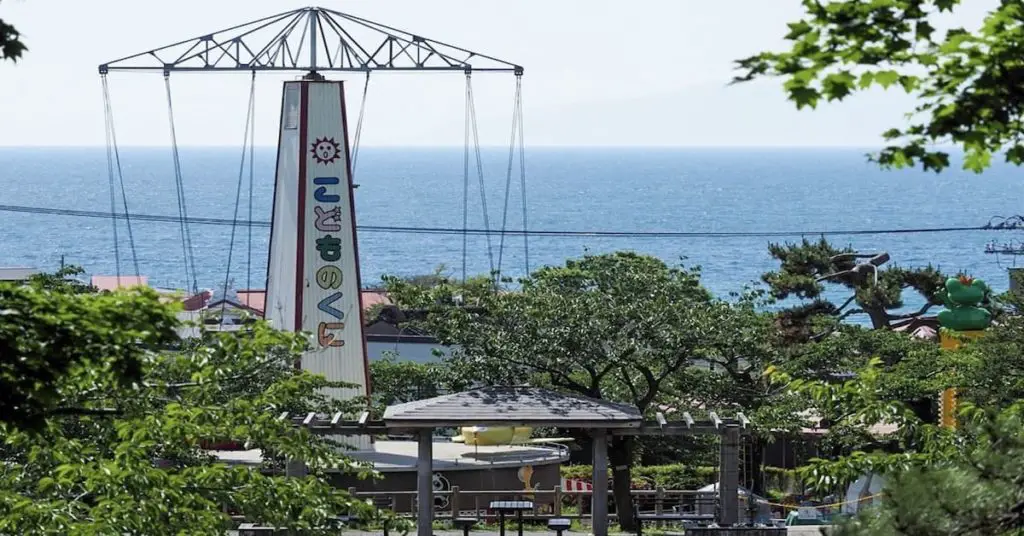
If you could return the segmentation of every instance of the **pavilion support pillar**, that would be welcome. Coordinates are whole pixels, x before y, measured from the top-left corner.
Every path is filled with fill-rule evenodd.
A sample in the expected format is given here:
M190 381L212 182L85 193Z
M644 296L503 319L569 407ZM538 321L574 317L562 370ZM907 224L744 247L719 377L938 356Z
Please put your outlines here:
M595 429L593 433L593 445L592 482L593 490L591 511L592 515L592 535L597 536L607 536L609 527L608 518L608 456L607 452L608 444L607 429Z
M739 519L739 473L740 431L739 427L735 425L725 425L721 436L719 482L718 488L719 494L719 502L718 521L719 525L727 526L737 523Z
M433 428L426 428L418 431L418 454L417 477L417 536L433 536L432 528L434 508L432 475L433 471L432 465L433 457L432 448Z

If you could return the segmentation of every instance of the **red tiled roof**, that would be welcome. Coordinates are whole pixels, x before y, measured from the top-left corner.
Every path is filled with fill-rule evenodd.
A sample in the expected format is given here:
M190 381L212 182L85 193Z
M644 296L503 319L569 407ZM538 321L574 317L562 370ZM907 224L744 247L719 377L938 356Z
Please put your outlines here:
M265 310L266 291L261 289L241 289L236 291L240 304L246 306L262 315Z
M386 291L379 289L365 289L361 291L362 303L364 310L372 306L380 304L391 305L393 302L387 295Z
M198 294L186 297L182 302L184 306L185 311L196 311L202 309L210 299L212 296L212 292L208 291L203 291Z
M107 290L111 291L120 288L124 288L138 286L148 286L148 276L111 276L95 275L91 277L91 285L102 291Z
M262 289L241 289L236 291L240 304L250 308L261 315L265 312L266 291ZM391 304L391 301L383 290L362 290L362 301L364 309L379 304ZM204 291L199 294L191 296L183 300L186 311L193 311L201 309L207 305L213 293Z

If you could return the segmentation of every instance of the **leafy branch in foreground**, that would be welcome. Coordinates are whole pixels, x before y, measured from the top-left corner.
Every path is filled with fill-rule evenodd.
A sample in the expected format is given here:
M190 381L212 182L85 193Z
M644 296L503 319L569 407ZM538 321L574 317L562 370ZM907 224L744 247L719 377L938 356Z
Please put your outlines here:
M885 499L880 507L866 512L853 520L838 527L836 534L846 536L885 536L931 534L952 534L972 536L1020 535L1024 529L1024 411L1024 402L1019 402L1006 409L984 411L970 406L960 415L967 420L965 434L970 440L959 443L955 455L946 457L942 463L915 464L903 470L889 473Z
M819 417L835 431L861 431L862 442L850 454L833 459L815 458L798 470L798 475L811 487L827 493L852 482L864 474L872 473L889 474L915 467L934 465L947 460L955 454L959 439L954 433L922 420L906 403L891 398L891 392L886 384L889 379L881 367L883 363L880 358L872 358L853 379L840 382L792 379L789 375L775 368L770 368L767 373L774 382L786 384L791 393L806 397Z
M247 520L305 534L335 533L339 517L380 518L375 508L329 483L331 474L352 473L371 478L372 472L349 459L330 440L276 418L281 411L352 412L367 401L336 401L321 395L323 389L340 385L292 366L309 344L304 335L279 332L259 321L238 332L204 332L199 340L180 341L173 337L174 309L151 292L142 290L104 294L62 292L31 286L0 288L18 314L0 316L0 334L24 333L14 351L42 362L76 352L69 334L84 335L97 352L78 357L52 377L44 396L27 391L42 409L28 429L9 421L0 425L0 534L218 534L232 528L231 515L244 516ZM226 464L208 450L215 443L233 443L263 458L257 465ZM310 468L307 477L289 478L281 473L286 460L300 461ZM130 382L116 363L135 363Z
M10 357L0 361L0 419L18 427L29 428L40 426L47 413L62 407L67 411L61 392L62 380L66 375L101 377L127 385L141 378L143 361L155 351L172 343L177 338L175 330L177 323L173 310L167 307L151 307L157 300L156 292L146 289L115 293L95 293L73 290L60 278L42 278L25 285L0 284L0 356Z
M961 0L803 0L803 18L790 24L785 38L792 44L788 51L764 52L736 61L741 74L734 79L735 83L768 77L784 78L784 88L797 108L814 107L822 100L837 101L872 87L899 88L915 98L918 105L907 114L909 125L882 133L890 145L871 157L882 166L899 168L919 165L926 170L940 171L950 166L949 152L933 149L937 144L952 144L964 150L963 168L978 172L990 166L993 154L1003 152L1006 161L1016 165L1024 164L1024 115L1024 94L1019 90L1024 74L1024 0L1002 0L975 32L957 27L944 32L936 29L938 17L955 17Z
M7 23L0 19L0 60L7 59L16 62L27 49L20 38L20 34L13 25Z

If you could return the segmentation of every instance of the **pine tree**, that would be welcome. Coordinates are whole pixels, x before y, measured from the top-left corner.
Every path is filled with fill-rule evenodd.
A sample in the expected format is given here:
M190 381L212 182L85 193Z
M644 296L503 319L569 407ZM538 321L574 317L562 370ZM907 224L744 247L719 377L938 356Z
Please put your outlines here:
M822 322L832 325L856 315L866 315L874 329L891 328L894 322L920 317L933 307L942 303L938 293L943 287L945 277L931 265L921 268L911 269L894 266L882 267L888 260L888 253L862 254L849 247L837 248L823 238L816 242L804 240L796 244L769 244L770 254L781 263L780 269L762 275L763 281L769 285L772 295L780 301L794 296L804 301L783 310L779 316L780 325L789 337L795 340L806 340L831 331ZM905 306L902 294L904 289L914 289L924 300L924 305L917 310L907 313L896 312ZM841 304L836 304L823 296L829 287L841 289L849 294Z

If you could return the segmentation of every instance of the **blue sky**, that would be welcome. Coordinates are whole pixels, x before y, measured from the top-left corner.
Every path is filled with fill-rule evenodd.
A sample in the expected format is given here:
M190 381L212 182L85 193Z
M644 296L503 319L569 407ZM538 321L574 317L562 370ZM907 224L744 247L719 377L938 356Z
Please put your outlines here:
M734 59L781 45L786 23L800 15L799 0L518 0L510 3L485 0L322 0L322 5L524 65L524 118L528 145L639 146L869 146L879 144L879 133L897 123L910 102L896 91L877 91L811 112L798 112L784 98L779 83L770 81L727 87ZM103 145L104 133L100 80L95 67L101 63L307 4L289 0L133 0L0 0L0 18L17 25L30 49L22 62L0 64L0 145ZM459 74L424 75L382 75L372 79L362 140L367 145L462 145L464 81ZM240 146L248 94L246 75L176 75L172 79L180 144ZM167 145L169 137L163 81L159 74L112 74L109 79L120 145ZM484 145L506 145L510 135L513 77L481 74L474 82L481 140ZM259 146L276 143L281 81L292 77L267 75L258 78L256 136ZM952 24L972 26L997 0L970 0L967 10ZM352 111L358 108L361 75L355 75L349 98Z

